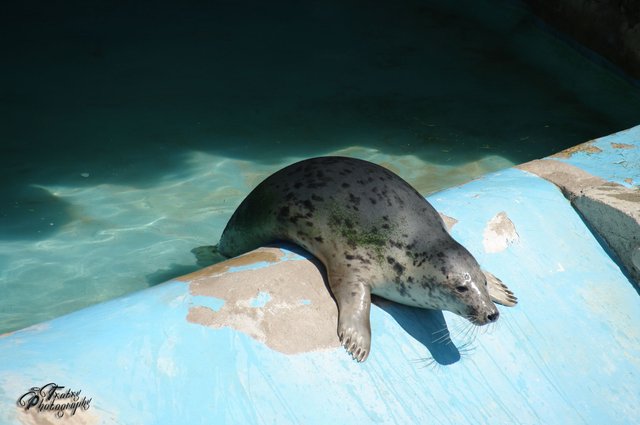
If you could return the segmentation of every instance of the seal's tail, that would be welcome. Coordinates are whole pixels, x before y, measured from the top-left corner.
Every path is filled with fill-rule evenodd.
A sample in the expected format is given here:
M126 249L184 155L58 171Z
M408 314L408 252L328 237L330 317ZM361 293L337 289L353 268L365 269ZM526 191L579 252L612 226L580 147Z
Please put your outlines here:
M190 251L195 255L198 266L205 267L211 265L226 259L226 257L220 253L218 249L218 244L213 246L202 246L194 248Z
M488 285L489 293L492 300L496 303L506 306L511 307L517 304L517 298L514 294L502 281L492 274L488 272L483 270L483 272L486 277Z

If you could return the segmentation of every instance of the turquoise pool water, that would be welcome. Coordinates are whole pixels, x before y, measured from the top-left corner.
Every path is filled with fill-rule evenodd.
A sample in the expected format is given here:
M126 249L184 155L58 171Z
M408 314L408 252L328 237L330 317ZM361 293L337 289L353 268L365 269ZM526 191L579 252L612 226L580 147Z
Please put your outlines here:
M116 6L94 1L70 6L44 4L16 5L0 18L0 45L7 61L0 69L0 162L3 168L0 196L0 333L16 329L198 269L191 248L216 243L227 219L247 192L270 173L287 164L309 156L335 154L355 156L386 165L404 177L425 194L640 123L640 90L537 25L535 19L516 1L443 1L392 2L189 2L170 4Z

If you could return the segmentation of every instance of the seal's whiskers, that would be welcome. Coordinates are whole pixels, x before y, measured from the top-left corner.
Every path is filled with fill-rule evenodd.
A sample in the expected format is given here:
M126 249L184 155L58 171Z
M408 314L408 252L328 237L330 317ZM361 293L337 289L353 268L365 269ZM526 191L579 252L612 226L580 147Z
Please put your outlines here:
M451 339L449 331L446 325L443 328L433 332L432 335L435 336L440 333L440 335L432 341L435 343L444 343L449 344L451 341Z

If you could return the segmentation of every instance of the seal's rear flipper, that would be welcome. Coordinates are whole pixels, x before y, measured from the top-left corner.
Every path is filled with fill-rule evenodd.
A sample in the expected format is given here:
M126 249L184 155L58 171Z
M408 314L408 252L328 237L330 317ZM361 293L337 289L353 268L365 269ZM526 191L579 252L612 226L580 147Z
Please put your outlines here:
M194 248L189 252L193 253L196 257L198 266L205 267L211 265L226 259L226 257L219 253L217 244L213 246L202 246Z
M489 294L492 300L496 303L506 306L511 307L517 304L517 298L509 288L499 279L492 274L484 270L482 270L487 280Z

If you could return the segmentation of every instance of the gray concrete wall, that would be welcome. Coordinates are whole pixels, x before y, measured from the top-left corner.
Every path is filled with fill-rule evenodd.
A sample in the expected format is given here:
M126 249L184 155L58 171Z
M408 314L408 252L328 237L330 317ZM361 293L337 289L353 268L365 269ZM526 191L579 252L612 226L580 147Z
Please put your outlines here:
M575 39L580 43L593 50L619 66L634 79L640 79L640 2L636 0L525 0L536 14L553 27Z

